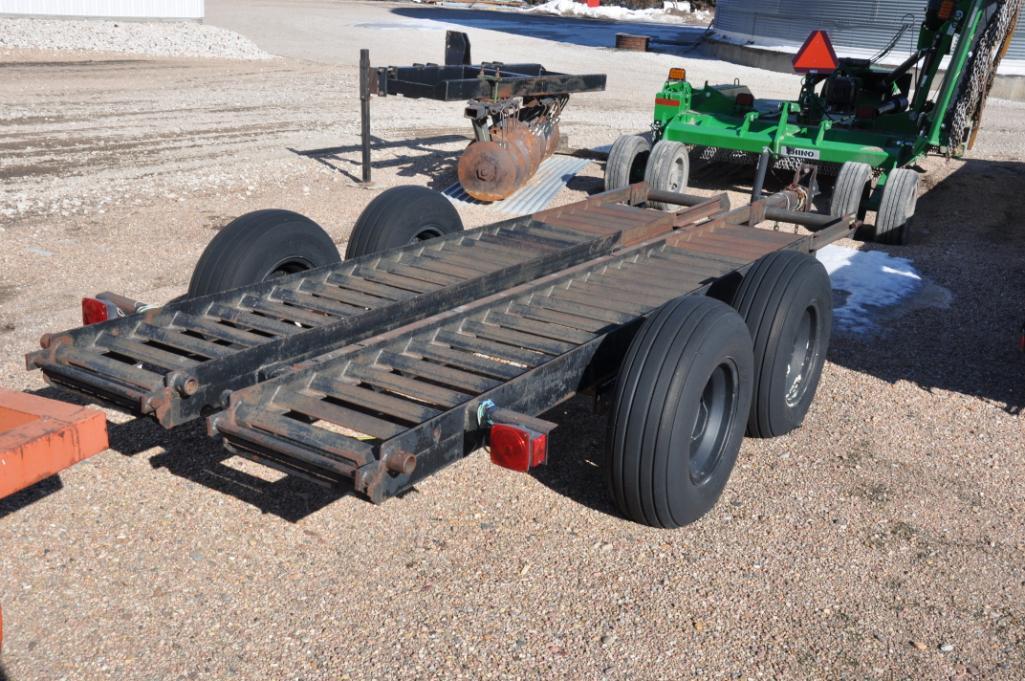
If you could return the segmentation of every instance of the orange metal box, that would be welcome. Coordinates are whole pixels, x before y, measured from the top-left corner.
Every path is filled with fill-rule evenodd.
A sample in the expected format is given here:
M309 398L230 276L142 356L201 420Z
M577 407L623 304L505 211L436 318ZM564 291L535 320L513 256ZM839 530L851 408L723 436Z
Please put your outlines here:
M28 394L0 389L0 498L10 495L106 449L108 445L105 416L101 411Z

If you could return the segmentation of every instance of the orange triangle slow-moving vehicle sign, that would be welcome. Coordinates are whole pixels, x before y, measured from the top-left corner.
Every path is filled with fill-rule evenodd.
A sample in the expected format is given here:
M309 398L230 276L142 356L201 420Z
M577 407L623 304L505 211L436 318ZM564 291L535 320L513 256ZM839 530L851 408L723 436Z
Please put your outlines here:
M823 30L814 30L793 59L793 67L795 71L805 73L811 72L818 73L828 73L834 71L838 68L838 59L827 32Z

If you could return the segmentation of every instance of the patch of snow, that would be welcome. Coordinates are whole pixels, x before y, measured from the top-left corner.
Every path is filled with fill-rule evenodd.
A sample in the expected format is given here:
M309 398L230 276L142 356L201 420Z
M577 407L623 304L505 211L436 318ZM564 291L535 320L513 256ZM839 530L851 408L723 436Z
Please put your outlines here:
M588 7L586 3L573 0L551 0L543 4L521 10L528 13L611 20L618 21L688 24L709 21L711 14L701 11L694 11L690 3L685 1L677 2L665 0L662 9L655 8L635 10L622 7L601 5L597 7Z
M829 244L817 252L817 257L829 273L834 291L846 293L846 299L834 307L834 325L838 330L861 334L871 333L879 329L873 317L884 308L892 308L916 293L923 287L923 280L910 259L892 256L882 251L863 251Z

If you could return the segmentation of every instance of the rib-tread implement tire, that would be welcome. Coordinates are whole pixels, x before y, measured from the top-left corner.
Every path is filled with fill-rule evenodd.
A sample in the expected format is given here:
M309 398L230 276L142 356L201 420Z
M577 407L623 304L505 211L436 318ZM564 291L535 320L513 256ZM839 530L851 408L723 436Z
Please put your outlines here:
M350 236L345 259L349 259L404 246L464 230L458 212L444 195L425 187L413 186L399 186L384 191L371 201L358 218Z
M742 318L726 304L703 296L687 296L671 301L646 320L631 343L619 373L606 447L605 470L611 497L624 516L639 523L662 528L675 528L697 520L714 506L726 484L740 448L751 399L753 361L750 336Z
M677 193L685 193L689 183L690 163L689 151L686 145L678 142L663 140L655 145L650 154L645 171L645 180L651 189L656 190ZM648 202L651 207L662 210L677 210L679 206L658 202Z
M747 434L753 437L768 438L785 434L800 426L814 398L827 352L832 327L832 295L829 277L823 265L812 256L794 251L779 251L760 258L745 275L733 298L733 305L747 324L753 341L755 369L753 384L753 401L747 425Z
M854 162L844 162L836 179L830 206L830 215L837 217L852 215L859 220L863 220L867 211L866 206L871 187L872 169L869 164Z
M341 259L338 250L328 233L314 221L295 212L279 209L267 209L244 214L225 226L209 243L197 263L190 281L187 297L191 298L225 291L260 282L270 278L338 263Z
M878 243L893 245L907 245L910 241L913 218L917 206L919 177L918 173L911 169L901 168L892 172L882 190L881 202L877 216L874 239Z
M651 146L647 140L637 135L625 135L618 138L611 148L605 167L604 185L606 191L621 189L643 180L646 166L651 150Z

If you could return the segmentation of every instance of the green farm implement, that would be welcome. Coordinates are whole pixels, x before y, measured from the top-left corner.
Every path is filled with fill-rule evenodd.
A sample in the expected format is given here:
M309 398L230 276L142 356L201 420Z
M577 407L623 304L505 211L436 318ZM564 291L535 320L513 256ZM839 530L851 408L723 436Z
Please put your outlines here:
M815 31L794 58L794 70L806 74L797 101L759 100L743 84L693 86L683 68L671 68L668 80L656 96L651 144L641 136L623 136L612 146L605 174L606 189L620 188L643 178L656 190L683 191L689 179L691 153L706 159L747 162L758 165L754 193L759 196L768 168L792 170L806 187L808 202L818 193L818 176L836 176L829 210L834 216L852 215L863 222L869 211L876 211L875 224L863 227L861 234L887 244L907 244L917 201L919 176L913 167L930 152L961 158L974 145L984 106L999 64L1011 40L1024 0L930 0L920 28L916 50L898 67L884 67L878 63L889 49L870 59L837 58L825 31ZM899 32L890 48L902 37Z

